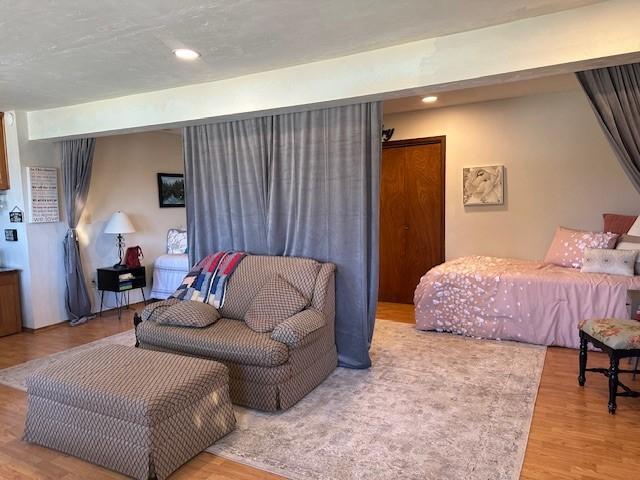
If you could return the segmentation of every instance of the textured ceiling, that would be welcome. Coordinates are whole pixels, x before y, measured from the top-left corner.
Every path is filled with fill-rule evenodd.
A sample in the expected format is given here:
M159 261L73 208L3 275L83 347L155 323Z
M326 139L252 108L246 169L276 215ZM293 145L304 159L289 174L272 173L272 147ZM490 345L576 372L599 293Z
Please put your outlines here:
M257 0L222 1L168 0L127 1L121 0L86 1L75 0L0 0L0 109L41 109L226 78L346 55L354 53L489 26L600 2L596 0ZM192 48L202 53L202 58L192 63L179 62L170 51L180 47Z

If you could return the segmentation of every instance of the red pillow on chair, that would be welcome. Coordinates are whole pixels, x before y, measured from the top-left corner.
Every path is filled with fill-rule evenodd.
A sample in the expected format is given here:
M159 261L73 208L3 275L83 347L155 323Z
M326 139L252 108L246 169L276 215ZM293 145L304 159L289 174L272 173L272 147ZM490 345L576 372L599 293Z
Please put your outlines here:
M624 215L605 213L603 216L604 226L603 231L608 232L620 234L620 235L627 234L629 230L638 217L636 216Z

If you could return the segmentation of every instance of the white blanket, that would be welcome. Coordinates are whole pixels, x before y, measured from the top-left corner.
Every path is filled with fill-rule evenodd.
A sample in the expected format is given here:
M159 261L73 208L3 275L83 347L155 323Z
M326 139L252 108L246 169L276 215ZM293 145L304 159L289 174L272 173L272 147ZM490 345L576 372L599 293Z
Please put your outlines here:
M153 284L151 294L151 298L162 299L167 299L180 285L190 269L188 255L186 254L166 254L157 258L154 263L153 278Z

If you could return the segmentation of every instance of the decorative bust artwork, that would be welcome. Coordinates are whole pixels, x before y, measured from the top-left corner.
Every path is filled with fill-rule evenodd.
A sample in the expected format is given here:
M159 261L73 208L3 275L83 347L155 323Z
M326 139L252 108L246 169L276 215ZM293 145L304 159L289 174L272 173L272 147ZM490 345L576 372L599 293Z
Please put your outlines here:
M502 205L504 202L504 166L499 165L497 166L467 167L463 168L463 204L466 206L481 205Z

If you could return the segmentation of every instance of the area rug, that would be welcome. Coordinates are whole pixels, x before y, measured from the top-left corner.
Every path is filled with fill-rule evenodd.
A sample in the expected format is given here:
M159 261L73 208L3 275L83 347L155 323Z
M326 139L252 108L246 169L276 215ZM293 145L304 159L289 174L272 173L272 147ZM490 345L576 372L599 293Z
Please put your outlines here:
M79 353L104 345L117 344L135 346L135 331L132 329L121 333L107 337L63 351L0 370L0 383L20 390L26 390L26 379L29 374L37 369L51 364Z
M371 351L373 366L368 370L337 369L330 377L294 407L284 413L272 414L237 408L238 428L207 450L212 453L293 479L431 479L446 480L515 479L519 477L546 350L542 347L508 342L469 339L448 334L419 332L411 325L378 319Z
M519 477L546 350L542 347L508 342L469 339L448 334L417 331L412 325L378 319L371 351L373 366L367 370L336 369L329 378L287 412L272 414L236 407L237 429L208 449L210 453L293 479L420 479L511 480ZM130 331L0 371L0 383L24 390L24 379L34 369L96 346L113 343L134 345L134 333Z

